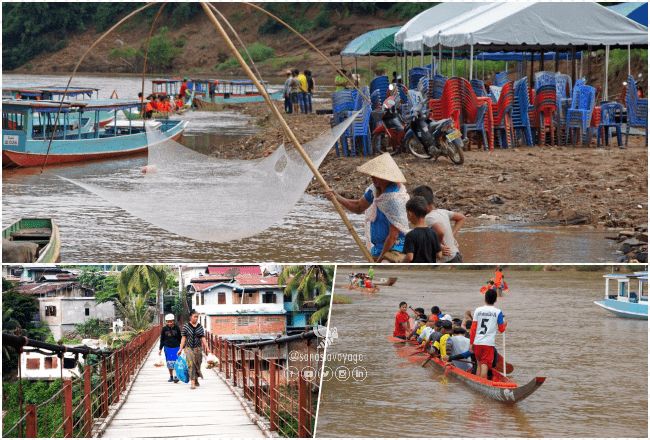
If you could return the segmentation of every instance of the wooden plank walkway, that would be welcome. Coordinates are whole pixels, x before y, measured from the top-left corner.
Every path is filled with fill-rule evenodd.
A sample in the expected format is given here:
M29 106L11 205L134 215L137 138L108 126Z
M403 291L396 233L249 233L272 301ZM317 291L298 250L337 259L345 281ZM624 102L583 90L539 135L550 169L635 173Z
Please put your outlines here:
M136 437L146 438L191 437L264 437L263 432L246 414L240 401L233 394L216 372L205 369L205 361L202 370L205 378L195 390L191 390L189 384L179 383L168 383L168 370L164 367L155 367L154 364L157 359L158 343L156 343L135 380L126 401L111 421L101 437L113 438Z

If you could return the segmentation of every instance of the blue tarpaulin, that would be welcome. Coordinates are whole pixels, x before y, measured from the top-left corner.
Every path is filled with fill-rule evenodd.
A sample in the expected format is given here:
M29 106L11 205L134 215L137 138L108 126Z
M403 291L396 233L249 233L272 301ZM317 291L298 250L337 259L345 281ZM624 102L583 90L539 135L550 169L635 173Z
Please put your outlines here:
M531 54L526 52L495 52L493 53L483 52L476 55L475 59L482 61L530 61L531 57ZM544 52L544 61L551 61L555 60L555 52ZM570 59L570 54L566 52L559 52L559 60L566 60ZM533 54L533 58L535 61L539 61L541 53L537 52ZM581 54L577 51L576 55L576 59L580 59Z
M626 2L611 6L608 6L609 9L618 13L644 26L648 26L648 2Z

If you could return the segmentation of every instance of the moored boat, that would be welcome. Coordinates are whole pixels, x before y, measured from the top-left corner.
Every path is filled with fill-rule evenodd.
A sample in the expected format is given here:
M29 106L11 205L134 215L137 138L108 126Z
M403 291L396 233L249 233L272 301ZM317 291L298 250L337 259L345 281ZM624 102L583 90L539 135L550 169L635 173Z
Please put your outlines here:
M65 102L61 107L61 125L55 119L60 106L59 102L45 101L4 100L3 105L3 167L10 166L25 167L57 164L110 158L137 154L146 152L148 147L146 128L159 130L168 138L177 139L182 133L187 123L183 121L162 120L135 121L114 119L113 123L101 128L96 124L89 130L78 129L69 130L70 114L82 121L85 114L111 110L116 116L118 111L139 108L142 104L136 100L100 100ZM54 136L50 147L50 139L56 127Z
M8 263L54 263L59 261L60 257L60 240L58 227L52 219L46 218L22 218L3 230L3 262Z
M387 278L379 278L375 280L374 281L374 285L379 286L393 286L397 280L397 277L389 277Z
M208 80L193 80L197 95L195 99L214 104L235 104L262 102L265 100L251 80L228 80L210 79ZM268 91L267 82L262 82L272 100L278 100L283 99L283 91Z
M606 281L605 286L605 298L594 303L619 317L635 319L648 319L648 297L646 292L648 283L648 272L637 272L630 274L609 274L603 275ZM610 281L617 282L616 292L610 294ZM636 290L631 290L636 287Z
M438 369L456 378L467 385L475 391L493 400L506 403L516 403L524 399L533 393L545 382L546 378L541 376L536 377L525 384L520 386L515 382L495 369L491 369L492 376L491 380L485 379L457 367L452 364L446 364L438 358L431 357L425 352L415 353L408 356L409 361L421 363L430 358L429 364L433 364ZM389 337L388 340L393 343L416 348L418 343L412 341L407 341L393 337Z

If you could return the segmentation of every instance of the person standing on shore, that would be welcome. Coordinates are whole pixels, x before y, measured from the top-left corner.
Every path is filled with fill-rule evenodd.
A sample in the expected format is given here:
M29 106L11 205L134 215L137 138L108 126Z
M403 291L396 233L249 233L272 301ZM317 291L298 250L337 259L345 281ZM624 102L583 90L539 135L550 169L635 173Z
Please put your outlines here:
M309 70L305 70L304 73L306 77L307 81L307 88L308 90L306 100L307 113L311 113L313 112L312 103L312 98L315 84L312 76L312 72Z
M348 73L346 69L340 69L341 73L337 73L336 77L335 78L335 87L336 85L335 91L340 91L349 88L350 81L348 77Z
M299 100L300 90L300 83L298 79L299 71L298 69L294 69L291 73L291 78L290 93L292 106L293 110L292 109L293 113L297 114L300 110Z
M283 89L284 99L284 109L286 114L292 114L293 108L291 101L291 89L292 75L290 70L286 71L287 78L284 83Z
M188 371L192 390L197 386L199 387L198 378L203 378L200 368L202 360L202 347L206 352L210 352L205 338L205 332L203 327L198 321L198 312L192 310L190 314L190 321L184 325L181 332L182 338L180 343L180 347L177 353L180 355L184 349L188 366Z
M298 81L299 85L299 101L300 109L301 113L306 114L307 112L307 101L308 87L307 78L304 72L299 74L295 77Z
M181 342L181 331L175 322L175 318L173 314L167 314L165 317L166 325L162 327L160 336L159 357L164 349L167 369L169 370L169 378L168 382L172 382L176 383L180 380L174 376L174 366L178 356L179 347Z
M366 217L365 225L366 239L371 254L377 263L385 261L397 263L404 261L404 249L405 235L409 230L406 208L406 203L409 198L404 185L406 179L396 163L389 153L385 153L358 167L357 171L371 176L372 183L366 190L363 196L358 199L348 199L332 191L324 194L329 200L336 198L342 206L351 212L358 214L365 213Z

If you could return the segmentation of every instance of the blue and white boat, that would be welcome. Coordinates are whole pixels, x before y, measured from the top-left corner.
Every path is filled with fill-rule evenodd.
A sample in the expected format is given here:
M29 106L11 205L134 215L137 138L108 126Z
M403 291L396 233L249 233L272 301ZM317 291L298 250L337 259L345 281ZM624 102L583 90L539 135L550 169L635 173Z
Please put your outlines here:
M606 281L605 294L605 298L594 303L619 317L648 320L648 297L646 292L648 284L648 272L636 272L632 274L611 274L603 275ZM610 292L610 282L616 282L615 292Z
M3 167L28 167L94 160L144 153L150 145L148 144L146 128L162 131L165 139L178 139L182 134L187 122L178 120L150 120L144 121L118 120L117 116L118 112L133 109L138 110L142 104L140 100L122 100L110 99L66 102L25 100L3 100L2 107ZM113 112L113 122L103 127L93 121L99 120L99 114L103 111ZM59 108L61 112L57 120Z

